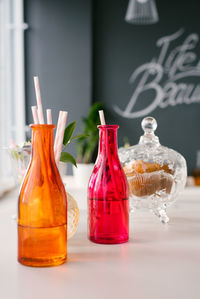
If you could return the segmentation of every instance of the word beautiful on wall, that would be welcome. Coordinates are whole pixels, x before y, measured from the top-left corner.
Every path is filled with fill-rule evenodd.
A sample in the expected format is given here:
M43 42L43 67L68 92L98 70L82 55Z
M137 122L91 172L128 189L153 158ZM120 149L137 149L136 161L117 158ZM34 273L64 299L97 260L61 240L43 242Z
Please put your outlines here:
M133 94L125 110L121 110L118 106L114 106L114 110L123 117L128 118L135 118L142 117L151 113L157 108L163 109L169 106L173 106L184 104L200 103L200 85L180 82L184 78L200 77L200 64L194 51L197 45L199 39L198 35L193 33L186 37L186 38L182 44L177 46L171 50L169 50L175 41L185 32L181 29L172 35L163 37L157 41L157 45L160 49L159 57L154 59L149 63L142 65L135 70L131 76L130 81L131 84L137 84ZM145 107L138 111L134 110L136 104L142 97L142 93L153 89L153 95L150 104L148 103ZM163 78L167 77L166 81L163 84Z

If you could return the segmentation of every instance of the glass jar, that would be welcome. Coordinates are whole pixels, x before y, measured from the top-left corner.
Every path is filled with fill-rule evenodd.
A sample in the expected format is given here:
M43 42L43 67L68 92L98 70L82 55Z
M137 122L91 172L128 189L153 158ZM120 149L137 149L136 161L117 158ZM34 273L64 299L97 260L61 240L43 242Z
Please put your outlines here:
M157 216L158 216L163 223L167 223L169 219L166 213L166 208L173 202L174 202L178 195L183 189L186 183L187 171L186 161L183 156L174 150L168 148L161 145L158 138L154 133L157 127L157 123L155 119L151 117L145 117L142 122L142 128L144 131L144 135L140 137L139 144L128 148L119 148L119 157L128 180L129 188L129 192L130 210L139 209L144 209L152 211Z

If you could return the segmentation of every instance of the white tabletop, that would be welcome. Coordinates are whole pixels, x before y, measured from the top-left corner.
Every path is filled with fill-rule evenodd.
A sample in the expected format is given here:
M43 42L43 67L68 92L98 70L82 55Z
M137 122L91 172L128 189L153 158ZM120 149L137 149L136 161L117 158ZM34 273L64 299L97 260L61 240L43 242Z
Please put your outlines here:
M177 202L169 210L170 222L167 226L159 223L157 219L149 213L136 212L131 218L131 227L130 242L120 245L98 245L88 241L86 231L86 211L81 211L81 219L77 233L68 243L68 262L61 266L50 268L33 268L20 265L17 261L17 248L16 223L11 217L16 211L17 194L13 192L5 198L0 200L0 299L68 299L89 298L96 299L118 298L149 299L200 299L200 188L187 188Z

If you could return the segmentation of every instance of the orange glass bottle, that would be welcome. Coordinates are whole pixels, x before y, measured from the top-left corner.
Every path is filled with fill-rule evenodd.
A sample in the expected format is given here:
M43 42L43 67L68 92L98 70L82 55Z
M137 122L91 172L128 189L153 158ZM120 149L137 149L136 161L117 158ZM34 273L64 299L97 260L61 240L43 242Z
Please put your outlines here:
M19 196L18 207L18 261L24 265L40 267L49 266L55 266L64 263L67 257L67 199L66 192L54 159L53 146L53 133L54 125L31 125L32 131L32 159L28 170L23 182Z

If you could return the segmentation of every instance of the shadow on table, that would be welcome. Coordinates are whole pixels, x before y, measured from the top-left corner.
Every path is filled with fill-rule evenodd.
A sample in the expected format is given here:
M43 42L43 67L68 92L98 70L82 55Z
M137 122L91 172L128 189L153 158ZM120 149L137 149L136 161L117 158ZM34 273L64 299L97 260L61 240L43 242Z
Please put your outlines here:
M119 258L126 256L127 248L128 250L128 244L132 243L132 241L127 243L119 244L100 244L94 243L88 240L87 235L84 233L77 233L75 237L73 239L69 240L68 247L68 262L71 263L77 263L84 262L82 263L91 262L95 262L100 263L106 260L114 259Z

